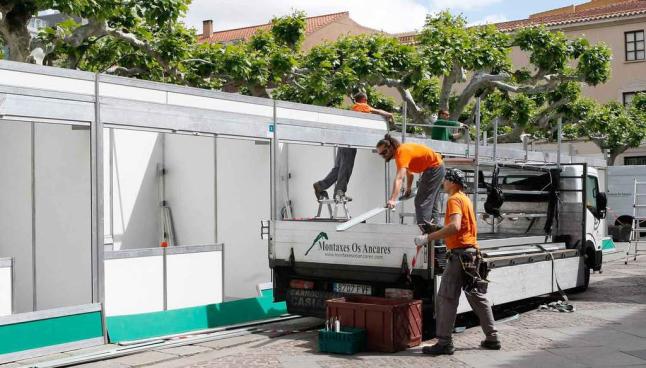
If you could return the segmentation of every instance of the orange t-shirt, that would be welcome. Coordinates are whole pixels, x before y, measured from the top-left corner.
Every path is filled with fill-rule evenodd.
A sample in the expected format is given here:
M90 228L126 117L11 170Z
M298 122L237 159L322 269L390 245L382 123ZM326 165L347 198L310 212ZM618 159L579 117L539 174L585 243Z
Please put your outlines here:
M398 170L402 168L407 168L410 172L417 173L421 173L430 168L442 165L443 161L441 155L425 145L414 143L404 143L400 145L395 153L395 159Z
M458 214L462 215L461 222L461 227L458 233L445 238L447 249L451 250L452 249L465 248L468 246L478 247L477 242L477 226L472 204L471 200L462 192L457 192L450 196L447 202L447 208L445 216L445 227L450 221L450 216L453 215Z
M352 110L354 111L366 113L370 113L372 110L372 108L366 103L356 103L352 106Z

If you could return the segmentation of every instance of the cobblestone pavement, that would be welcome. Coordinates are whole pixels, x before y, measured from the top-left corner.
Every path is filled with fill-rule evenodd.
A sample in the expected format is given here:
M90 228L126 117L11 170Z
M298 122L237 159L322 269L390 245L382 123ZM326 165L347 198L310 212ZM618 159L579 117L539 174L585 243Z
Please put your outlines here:
M603 274L593 274L588 292L570 296L577 309L574 313L547 312L534 310L521 314L519 318L498 325L503 345L502 351L486 351L478 347L483 335L478 327L454 335L457 352L453 356L431 357L422 355L419 347L395 354L364 353L353 356L337 356L318 353L316 331L308 331L285 335L281 329L289 330L294 322L287 322L273 333L256 334L163 350L155 350L110 360L83 365L83 367L138 367L142 366L159 368L192 367L198 368L255 367L313 368L448 367L646 367L646 257L625 265L620 253L606 257ZM433 339L422 345L433 344Z

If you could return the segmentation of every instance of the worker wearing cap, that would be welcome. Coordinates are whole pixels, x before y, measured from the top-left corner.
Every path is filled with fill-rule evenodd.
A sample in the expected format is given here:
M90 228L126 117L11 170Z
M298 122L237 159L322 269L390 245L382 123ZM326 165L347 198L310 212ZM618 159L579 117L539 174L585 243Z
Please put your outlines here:
M356 148L344 147L339 147L337 153L334 166L325 178L314 183L313 186L317 200L328 198L327 189L335 183L334 194L334 199L339 201L352 199L346 195L347 188L352 172L357 151ZM352 107L353 111L380 115L391 124L394 120L393 115L389 112L371 107L368 103L366 93L360 92L354 96L355 103Z
M405 196L410 195L414 178L413 173L421 174L415 199L415 211L417 224L423 224L427 222L437 223L439 211L439 195L445 171L441 155L425 145L414 143L402 143L388 134L376 144L377 152L387 162L394 158L397 166L397 174L394 180L392 192L386 206L393 209L397 202L404 178L407 177L407 185L405 191Z
M443 184L444 190L449 196L446 209L444 227L429 234L419 236L414 240L417 246L427 245L432 240L445 239L447 250L447 263L442 276L437 298L436 334L438 338L437 344L423 348L423 353L432 355L453 354L454 348L451 337L454 327L461 289L465 291L466 298L480 321L481 326L486 337L480 344L485 349L497 350L501 348L494 322L491 306L485 296L487 286L486 275L482 275L480 268L481 258L477 241L477 230L476 219L471 200L463 191L465 184L465 174L459 169L448 169Z

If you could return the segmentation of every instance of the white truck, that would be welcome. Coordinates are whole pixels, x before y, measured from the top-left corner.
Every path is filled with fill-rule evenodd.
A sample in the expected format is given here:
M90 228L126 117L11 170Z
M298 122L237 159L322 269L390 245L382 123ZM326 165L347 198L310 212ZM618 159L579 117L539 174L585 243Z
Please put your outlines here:
M497 159L495 155L488 160L468 159L446 160L447 166L464 168L470 179L469 194L473 195L475 172L479 172L477 203L476 208L481 209L493 187L501 188L504 198L498 217L478 210L478 242L488 269L490 282L488 297L494 306L555 292L560 288L581 291L587 289L591 270L599 271L602 266L601 244L605 226L606 196L599 189L598 171L585 163L520 163L516 160ZM270 225L269 264L273 271L274 297L276 301L286 301L289 313L323 317L325 313L325 301L344 294L360 294L376 296L406 296L424 300L424 335L432 336L434 328L434 302L444 264L445 246L433 244L419 250L413 245L413 238L421 233L418 226L398 223L360 223L344 231L337 231L338 221L274 219ZM460 304L459 313L469 312L470 305L464 300ZM498 170L497 183L492 183L493 171ZM453 152L465 150L461 146Z
M628 241L630 236L633 222L634 181L646 182L646 166L632 165L624 166L611 166L607 168L608 224L608 233L612 236L615 241ZM642 185L640 189L646 195L646 189ZM644 223L641 227L646 227L646 223Z

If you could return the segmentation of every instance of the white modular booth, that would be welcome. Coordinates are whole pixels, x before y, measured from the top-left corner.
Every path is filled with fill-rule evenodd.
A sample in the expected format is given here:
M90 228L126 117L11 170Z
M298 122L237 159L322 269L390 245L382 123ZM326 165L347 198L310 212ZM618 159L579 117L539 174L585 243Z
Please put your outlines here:
M15 339L15 326L21 326L18 342L0 347L0 361L106 342L106 317L162 311L258 296L257 285L271 282L267 242L260 237L260 221L271 217L271 144L274 127L279 126L286 138L313 145L281 150L278 155L285 164L281 180L290 181L286 163L291 159L301 169L294 170L296 183L305 182L317 164L323 176L333 163L333 145L340 145L348 134L364 136L364 147L372 147L385 131L385 123L377 117L342 110L302 105L103 75L2 61L0 65L0 222L0 314L9 314L0 320L0 341ZM40 322L49 319L61 322L59 329L70 331L69 324L87 324L86 330L76 335L41 330ZM305 213L313 200L291 201ZM358 162L372 162L376 159L368 151L361 154ZM279 202L289 203L287 190ZM385 184L380 180L378 193L382 195ZM43 339L32 338L41 332Z
M394 169L373 152L375 144L387 131L385 122L378 116L353 112L63 69L0 61L0 208L0 316L11 310L14 314L0 318L0 343L4 326L62 316L91 320L92 325L85 334L31 342L0 350L0 361L57 348L102 343L107 335L105 317L154 312L237 300L257 296L257 285L271 282L267 240L261 239L261 220L314 217L318 204L313 196L312 183L324 177L334 164L335 147L353 146L359 149L348 192L354 199L350 206L350 214L358 214L384 204ZM472 155L474 146L409 137L449 156ZM555 154L498 148L497 156L539 162L555 161ZM493 157L492 147L479 147L480 157ZM572 159L562 155L563 163Z

